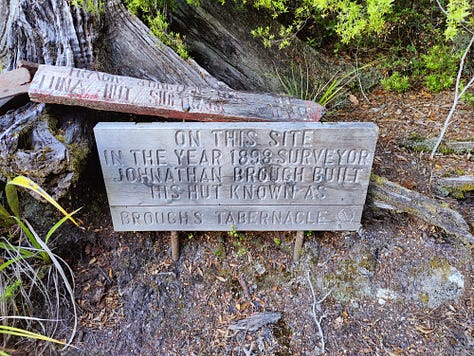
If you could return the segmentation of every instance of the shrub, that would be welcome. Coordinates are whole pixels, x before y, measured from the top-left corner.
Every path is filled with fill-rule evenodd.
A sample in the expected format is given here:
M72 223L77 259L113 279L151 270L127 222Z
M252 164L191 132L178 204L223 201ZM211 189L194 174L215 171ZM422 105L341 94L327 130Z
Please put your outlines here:
M409 77L405 75L401 75L400 73L396 71L389 77L381 80L381 83L384 88L389 91L395 91L399 93L403 93L404 92L410 88Z

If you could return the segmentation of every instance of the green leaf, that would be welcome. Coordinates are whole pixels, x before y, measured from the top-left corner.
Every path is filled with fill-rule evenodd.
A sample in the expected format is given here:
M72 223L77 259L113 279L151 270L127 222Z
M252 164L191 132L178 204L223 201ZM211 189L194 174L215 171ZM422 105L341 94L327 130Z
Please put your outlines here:
M20 219L15 217L16 222L18 223L20 227L27 237L30 242L33 246L35 248L39 250L41 250L42 249L40 245L37 242L33 234L30 230Z
M10 185L7 183L5 190L7 202L9 207L13 213L17 218L20 218L19 205L17 190L16 190L15 186Z
M5 334L9 335L22 337L34 339L51 342L56 343L62 345L66 345L66 343L62 341L51 338L44 335L32 332L19 328L4 325L0 325L0 334Z
M28 249L20 246L14 246L9 243L0 242L0 249L16 252L16 253L22 255L18 257L24 258L28 258L36 256L37 254L36 252L32 252Z
M67 216L65 216L55 224L48 232L45 238L45 243L48 244L49 240L52 235L65 221L69 219L69 217ZM73 215L82 209L83 208L78 208L80 209L77 209L69 215Z
M4 227L8 227L12 226L15 222L10 213L0 204L0 225Z
M55 207L77 226L80 225L73 219L69 213L68 213L47 193L37 184L28 178L23 176L17 176L13 180L8 182L6 189L7 190L9 186L13 185L22 187L33 191L38 194ZM7 196L8 199L8 193Z

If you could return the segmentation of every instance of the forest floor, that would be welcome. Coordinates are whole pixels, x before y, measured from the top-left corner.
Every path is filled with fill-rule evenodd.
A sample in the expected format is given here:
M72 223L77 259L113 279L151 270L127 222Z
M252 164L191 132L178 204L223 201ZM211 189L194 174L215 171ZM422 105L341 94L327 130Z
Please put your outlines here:
M114 232L98 162L91 162L73 195L73 207L85 206L81 218L85 231L69 230L63 236L68 242L56 251L69 262L75 273L77 303L80 309L80 326L74 345L79 349L69 349L68 355L317 355L323 350L329 355L426 355L474 355L474 284L473 251L453 237L413 216L380 210L367 204L362 220L363 229L358 232L307 232L299 263L292 260L295 232L249 232L237 234L198 232L180 234L181 251L178 263L172 261L168 233L158 232L148 233ZM445 203L462 214L474 233L474 207L472 195L460 200L442 196L437 189L437 180L444 176L474 174L474 156L470 154L440 154L430 161L428 152L416 152L405 145L411 138L436 138L452 103L450 93L433 94L421 92L399 95L377 90L367 94L369 101L360 96L349 107L327 114L329 121L364 121L377 123L380 130L373 170L376 174ZM461 105L455 120L448 130L447 140L474 139L474 107ZM267 312L279 313L272 322L263 323L255 330L235 330L235 322L254 316L271 316Z

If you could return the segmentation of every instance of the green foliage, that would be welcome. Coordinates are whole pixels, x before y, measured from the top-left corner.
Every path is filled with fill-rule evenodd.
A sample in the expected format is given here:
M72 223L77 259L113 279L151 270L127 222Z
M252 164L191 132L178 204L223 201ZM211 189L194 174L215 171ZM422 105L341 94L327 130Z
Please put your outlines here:
M454 84L457 71L458 63L460 59L460 55L452 52L454 51L446 46L434 45L426 55L422 54L421 57L424 63L426 70L425 84L431 91L436 92L449 88Z
M273 239L273 240L276 246L279 247L280 247L282 242L280 238L276 237Z
M21 279L17 279L10 284L6 285L5 289L1 295L0 293L0 303L3 302L7 301L9 299L13 299L17 294L19 290L22 283ZM3 263L2 266L4 265Z
M447 11L446 28L444 33L447 40L453 40L458 33L461 25L465 20L471 13L472 5L469 0L450 0L447 7ZM471 18L471 25L473 24L472 22L473 20Z
M474 106L474 94L466 91L461 97L461 100L465 103ZM462 88L461 89L462 91Z
M99 14L103 11L104 7L104 0L72 0L72 5L79 7L83 9L89 13L95 14Z
M455 81L460 58L460 54L455 52L451 46L437 44L428 49L426 54L420 54L414 49L410 58L402 57L385 64L387 68L394 70L390 76L381 80L381 83L387 91L395 91L401 93L409 89L411 82L423 82L428 89L433 92L438 92L452 87Z
M248 251L243 242L244 235L240 232L235 228L237 227L233 226L231 231L227 232L229 236L234 238L232 242L232 243L237 249L237 256L241 257L245 255Z
M405 75L401 75L398 71L394 71L390 77L382 79L381 82L382 86L388 91L395 91L399 93L403 93L404 92L410 88L409 78Z
M385 18L392 10L393 4L393 0L369 0L363 1L341 0L305 0L296 2L288 0L254 0L252 3L255 8L268 10L273 18L279 18L281 15L290 13L292 18L290 22L280 28L278 33L273 33L269 27L259 27L251 33L256 37L260 37L266 47L276 43L281 48L289 45L298 32L300 32L308 22L325 23L327 24L332 23L330 27L340 38L342 42L346 44L364 35L372 33L381 33L385 25ZM336 20L327 22L327 19L334 19Z
M172 48L184 59L188 59L189 55L181 35L169 30L169 24L166 13L168 8L172 8L176 5L173 1L163 0L124 0L128 10L143 20L153 34L162 42L166 45ZM188 3L195 6L199 5L199 0L188 0Z

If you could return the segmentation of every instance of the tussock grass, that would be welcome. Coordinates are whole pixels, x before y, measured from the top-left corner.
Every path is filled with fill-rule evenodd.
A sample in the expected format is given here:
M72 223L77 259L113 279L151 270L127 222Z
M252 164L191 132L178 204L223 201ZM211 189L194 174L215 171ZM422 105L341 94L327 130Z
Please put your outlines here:
M54 344L66 347L70 345L76 332L78 318L74 295L74 275L68 264L51 250L51 238L60 226L68 219L78 226L72 215L79 210L70 213L66 212L54 199L35 183L26 177L20 176L7 183L5 190L5 197L7 204L7 208L0 204L0 225L4 227L3 234L0 230L0 334L3 334L3 343L0 347L0 355L6 355L7 346L11 347L13 341L28 339L42 341L37 344L38 352L43 352ZM21 217L17 191L17 187L25 188L33 192L58 209L65 216L51 227L42 238L27 220ZM63 331L58 329L63 321L61 315L61 308L64 304L68 305L72 310L73 317L71 330L67 339L58 340L57 335Z

